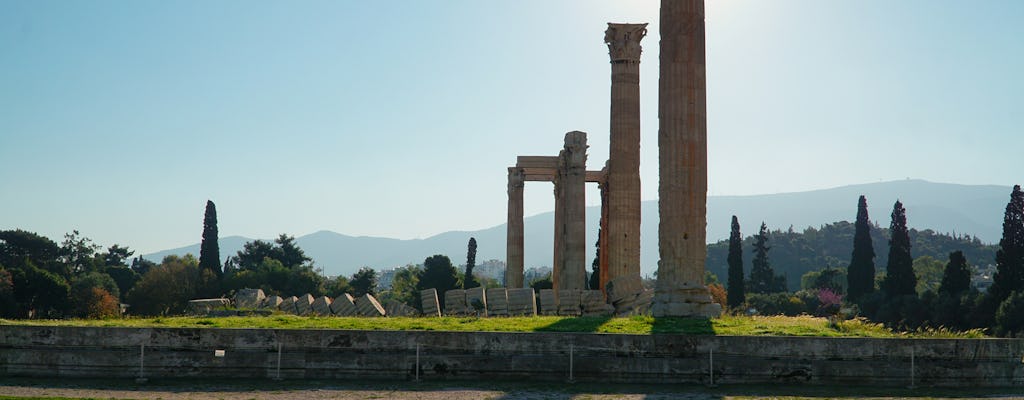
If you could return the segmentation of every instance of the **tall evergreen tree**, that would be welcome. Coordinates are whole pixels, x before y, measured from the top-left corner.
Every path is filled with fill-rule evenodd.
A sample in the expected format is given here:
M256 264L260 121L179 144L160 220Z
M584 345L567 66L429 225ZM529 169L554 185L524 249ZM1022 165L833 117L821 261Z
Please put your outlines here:
M952 296L958 296L970 288L971 273L966 259L962 251L954 251L949 254L949 261L945 267L942 279L938 291L941 294L946 294Z
M755 238L755 242L753 251L754 255L748 288L750 293L772 293L785 291L785 283L784 278L775 275L770 263L768 256L768 252L770 248L767 244L769 239L767 225L763 221L759 233Z
M419 271L417 286L417 290L422 290L432 288L436 289L440 295L447 291L456 288L457 284L456 270L448 256L442 255L435 255L425 259L422 270Z
M728 282L727 302L729 308L736 308L743 304L745 300L744 275L742 257L742 238L737 217L732 215L731 230L729 241L728 260Z
M467 255L466 268L463 283L463 289L467 289L480 286L480 285L473 276L473 269L475 266L475 262L477 250L477 242L472 236L469 240L467 247Z
M863 295L874 291L875 279L875 267L874 262L875 254L870 233L871 226L868 215L868 210L865 196L861 195L858 201L858 209L856 218L853 248L850 264L847 271L847 292L850 300L856 300Z
M887 274L882 286L887 296L892 297L907 295L916 295L916 286L917 280L912 266L911 245L909 234L906 224L906 210L898 199L893 208L890 230L891 237L889 243L888 263L886 268Z
M224 276L221 267L219 252L218 235L217 218L215 204L209 200L206 204L200 252L199 266L200 270L209 270L215 274L219 280Z
M997 272L993 278L993 283L988 292L1000 303L1004 300L1014 291L1020 292L1024 286L1024 193L1019 185L1014 185L1010 200L1006 207L1003 225L1003 233L996 255Z
M592 263L592 272L589 279L588 284L588 288L591 290L600 290L600 261L601 231L599 227L598 238L595 244L596 249L595 252L595 257Z

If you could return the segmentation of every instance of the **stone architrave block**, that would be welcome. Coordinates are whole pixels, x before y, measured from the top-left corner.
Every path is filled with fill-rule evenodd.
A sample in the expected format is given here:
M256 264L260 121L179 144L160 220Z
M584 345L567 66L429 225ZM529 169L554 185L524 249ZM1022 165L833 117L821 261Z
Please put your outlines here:
M441 308L438 297L436 288L428 288L420 291L421 303L423 314L424 316L439 317L441 316Z
M227 308L230 304L230 300L225 298L214 298L210 299L196 299L188 301L188 308L191 314L205 315L215 310L222 310Z
M508 303L507 288L491 288L486 290L487 308L487 316L509 316Z
M315 300L313 296L307 293L300 297L296 301L296 311L297 315L304 316L312 315L313 311L312 305Z
M328 316L332 315L331 309L332 299L326 296L321 296L316 298L312 304L312 310L314 314L321 316Z
M585 290L581 292L581 301L582 313L587 316L602 315L611 315L615 312L615 308L611 305L606 303L604 298L605 294L599 290Z
M638 276L621 276L606 283L605 288L605 292L607 295L607 302L611 304L616 304L624 300L630 301L643 291L642 282Z
M565 316L577 316L581 315L581 290L567 289L560 289L557 294L558 300L558 315Z
M468 313L472 315L483 316L487 316L487 301L485 289L482 287L474 287L476 288L466 289L465 291L467 310Z
M540 313L543 315L558 315L558 302L553 289L542 289L539 293Z
M257 289L245 288L239 290L235 293L234 300L235 307L241 309L256 309L266 297L262 289Z
M414 308L395 300L389 300L384 304L385 312L387 317L414 317L420 315L419 311Z
M284 300L280 296L274 295L268 297L261 302L259 306L260 309L276 310Z
M289 314L297 315L296 303L298 300L298 298L294 296L290 296L283 299L283 300L278 309Z
M637 295L630 298L624 299L614 305L615 307L615 315L619 316L640 315L646 315L650 313L650 308L654 294L654 290L650 289L646 289Z
M369 294L366 294L356 299L355 306L358 312L358 315L368 317L381 317L386 315L386 311L380 303L376 299L376 298Z
M535 291L531 288L511 288L507 290L508 302L508 310L510 315L523 315L532 316L537 314Z
M339 316L346 317L358 316L358 312L355 306L355 302L353 297L347 293L343 293L342 295L334 299L330 306L332 314Z
M445 292L444 297L445 297L444 308L444 315L450 316L465 315L467 314L466 293L464 289L453 289Z

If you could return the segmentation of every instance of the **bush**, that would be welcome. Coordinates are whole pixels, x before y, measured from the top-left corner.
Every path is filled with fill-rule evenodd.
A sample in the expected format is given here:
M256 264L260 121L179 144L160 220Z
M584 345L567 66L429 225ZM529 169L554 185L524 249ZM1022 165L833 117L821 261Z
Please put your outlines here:
M794 294L781 292L769 294L755 293L748 294L744 308L748 310L754 309L758 315L779 315L794 316L807 313L807 305L801 297Z
M723 306L724 308L727 304L727 293L725 288L721 284L717 283L710 283L708 287L709 292L714 302Z
M1013 291L998 307L995 318L995 331L997 335L1009 337L1020 336L1024 336L1024 292Z
M103 319L119 317L121 314L120 303L114 296L102 288L96 287L91 287L86 292L85 296L78 300L82 302L77 305L83 309L82 317L93 319Z

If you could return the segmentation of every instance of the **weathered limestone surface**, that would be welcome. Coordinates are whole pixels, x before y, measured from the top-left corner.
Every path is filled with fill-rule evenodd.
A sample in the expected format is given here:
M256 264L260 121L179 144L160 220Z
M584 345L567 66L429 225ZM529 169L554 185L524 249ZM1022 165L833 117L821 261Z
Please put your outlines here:
M612 304L618 303L624 299L638 295L643 289L642 282L639 276L622 276L610 281L606 285L605 290L607 297L607 301Z
M327 316L332 315L331 307L332 299L328 297L324 296L320 296L314 300L311 306L312 310L312 313L321 316Z
M279 307L279 310L291 314L297 314L297 310L296 303L298 300L298 298L294 296L290 296L283 299L283 300Z
M483 287L475 287L477 288L466 289L465 292L467 311L470 314L480 316L487 316L487 300L485 290Z
M543 289L539 291L540 314L545 315L558 315L558 300L553 289Z
M354 298L345 292L343 295L333 299L331 306L331 310L334 315L349 317L358 315L358 311L355 306Z
M721 306L712 302L703 282L706 242L707 145L704 0L662 0L660 27L659 116L659 251L658 277L652 307L653 316L713 316L721 314Z
M441 317L441 308L437 294L437 290L433 288L420 290L421 303L423 314L425 316Z
M193 314L204 315L209 313L214 310L223 309L227 308L230 304L230 300L225 298L214 298L210 299L199 299L189 300L188 305L189 311Z
M523 315L532 316L537 314L535 291L531 288L511 288L507 290L508 302L508 311L510 315Z
M268 297L263 301L260 304L259 308L264 309L276 310L280 306L283 301L282 297L275 295L273 295Z
M466 291L462 289L453 289L445 292L444 314L450 316L468 315L467 309L466 296Z
M509 316L508 303L508 298L506 288L491 288L486 289L487 309L487 316Z
M605 35L605 41L608 46L611 63L610 135L607 186L608 214L607 231L607 280L613 280L621 276L640 276L640 243L641 205L639 168L640 164L640 107L639 64L642 51L640 41L646 34L646 24L619 24L609 23Z
M556 210L555 214L556 226L556 261L553 267L552 279L556 292L563 289L580 290L586 288L586 253L588 248L585 233L585 195L587 147L587 133L576 131L565 134L563 150L559 154L558 174L556 178Z
M586 316L605 315L612 315L616 309L612 306L605 302L605 295L599 290L585 290L581 292L581 304L582 314Z
M297 315L306 316L311 315L313 311L312 305L315 300L312 295L307 293L302 296L297 298L295 302L296 310Z
M384 305L386 317L412 317L420 315L419 311L414 308L395 300L389 300Z
M507 235L507 254L505 278L506 286L513 288L523 287L524 261L524 217L523 205L524 173L523 169L511 166L508 170L508 204Z
M581 315L581 301L582 291L577 289L564 289L556 292L558 300L557 311L558 309L558 315L567 316L577 316Z
M386 315L386 311L380 303L376 299L376 298L369 294L365 294L355 300L355 305L359 315L367 317L381 317Z
M235 307L241 309L250 309L257 308L266 297L262 289L242 288L235 293L234 300Z

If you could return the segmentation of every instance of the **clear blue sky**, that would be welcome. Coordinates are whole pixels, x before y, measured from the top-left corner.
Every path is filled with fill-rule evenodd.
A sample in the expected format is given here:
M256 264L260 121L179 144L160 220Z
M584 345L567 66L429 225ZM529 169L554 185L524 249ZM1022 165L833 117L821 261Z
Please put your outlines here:
M21 228L59 239L74 228L104 246L117 243L148 252L199 242L205 200L217 202L221 234L269 238L283 232L298 236L326 228L344 234L415 238L447 231L480 229L505 222L506 169L518 155L554 155L566 131L581 130L590 133L590 169L599 169L607 158L609 67L603 35L607 22L651 22L642 61L642 198L657 198L657 1L302 1L70 1L0 0L0 229ZM950 183L1011 185L1024 182L1024 1L782 1L708 1L707 20L710 195L737 195L797 191L911 177ZM527 215L552 209L550 184L532 183L527 188ZM598 204L596 189L590 189L587 203Z

